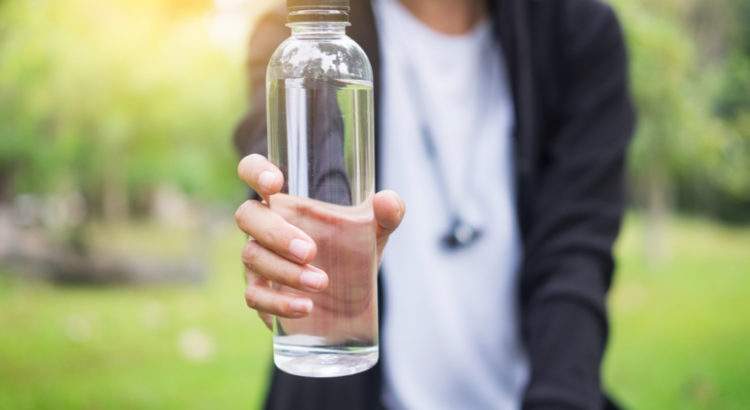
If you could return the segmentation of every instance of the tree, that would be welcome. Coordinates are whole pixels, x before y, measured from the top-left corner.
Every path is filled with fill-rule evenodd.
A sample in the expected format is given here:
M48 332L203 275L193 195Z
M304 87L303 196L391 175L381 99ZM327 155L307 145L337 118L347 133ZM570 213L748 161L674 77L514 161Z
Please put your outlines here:
M212 43L206 20L212 3L204 1L117 1L74 0L34 3L17 0L0 1L0 193L0 200L7 199L14 192L46 193L70 190L82 191L93 209L107 210L111 213L127 213L139 197L146 197L161 184L175 185L190 196L203 200L235 200L245 194L235 175L236 159L229 142L231 130L243 109L241 50L229 53Z

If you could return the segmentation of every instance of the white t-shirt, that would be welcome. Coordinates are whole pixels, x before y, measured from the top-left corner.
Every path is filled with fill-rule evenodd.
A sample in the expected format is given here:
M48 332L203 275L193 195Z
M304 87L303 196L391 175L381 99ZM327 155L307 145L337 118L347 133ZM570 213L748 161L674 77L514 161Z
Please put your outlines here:
M383 258L386 309L381 340L385 381L383 401L391 409L511 409L520 407L520 399L528 377L528 364L519 334L516 283L521 254L521 245L516 218L512 148L513 106L501 51L489 21L484 21L466 35L452 36L435 32L416 19L396 0L373 0L381 43L382 76L381 89L381 187L399 192L408 208L400 228L391 236ZM483 230L480 238L468 247L447 251L440 242L452 223L450 211L445 206L441 189L457 202L462 218ZM420 131L421 118L428 122L445 182L436 175Z

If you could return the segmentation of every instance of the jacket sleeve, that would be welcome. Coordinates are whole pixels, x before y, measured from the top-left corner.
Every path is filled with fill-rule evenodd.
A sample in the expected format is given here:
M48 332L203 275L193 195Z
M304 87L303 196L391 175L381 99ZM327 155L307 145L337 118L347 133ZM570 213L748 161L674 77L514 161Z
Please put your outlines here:
M618 233L624 206L624 162L626 149L634 127L635 117L628 91L627 58L621 30L613 11L607 6L591 0L560 1L558 21L557 80L561 85L554 118L540 146L540 170L532 187L529 214L529 225L524 238L525 254L520 278L521 296L521 328L531 365L531 373L523 400L523 409L599 409L606 406L600 383L600 367L608 332L606 306L606 296L613 273L612 245Z
M240 155L244 156L252 153L267 154L266 94L265 85L265 78L267 65L273 53L280 43L289 36L289 30L285 27L286 17L285 8L282 7L271 11L259 19L250 40L247 63L249 95L249 109L235 130L234 137L234 145Z

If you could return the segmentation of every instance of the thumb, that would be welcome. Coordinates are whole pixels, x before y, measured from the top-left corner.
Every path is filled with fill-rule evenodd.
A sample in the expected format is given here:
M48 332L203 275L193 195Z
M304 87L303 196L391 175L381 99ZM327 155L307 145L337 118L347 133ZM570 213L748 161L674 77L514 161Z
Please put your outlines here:
M385 190L375 194L373 201L374 214L377 225L376 234L378 256L380 257L390 234L398 227L402 220L405 213L405 204L398 194L393 191Z

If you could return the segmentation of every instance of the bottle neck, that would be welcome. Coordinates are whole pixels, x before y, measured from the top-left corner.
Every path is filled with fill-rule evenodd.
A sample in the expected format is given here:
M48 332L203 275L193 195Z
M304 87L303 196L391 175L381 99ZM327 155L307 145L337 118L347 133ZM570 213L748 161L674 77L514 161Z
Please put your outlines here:
M347 22L321 22L302 22L290 23L286 24L291 28L292 37L304 39L321 38L329 38L342 37L346 35L346 28L350 24Z
M319 38L338 37L345 36L345 28L350 25L348 19L348 14L345 10L331 9L305 9L303 10L290 10L288 18L288 22L287 26L291 28L292 36L298 38Z

